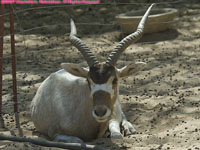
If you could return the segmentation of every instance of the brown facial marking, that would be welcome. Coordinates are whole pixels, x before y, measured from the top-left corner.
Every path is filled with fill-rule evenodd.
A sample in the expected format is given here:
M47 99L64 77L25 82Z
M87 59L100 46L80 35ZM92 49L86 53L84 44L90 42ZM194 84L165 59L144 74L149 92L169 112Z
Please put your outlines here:
M111 98L110 94L104 91L100 91L102 90L95 92L93 95L93 102L95 106L98 105L105 105L109 108L111 108L112 102L111 103Z
M116 76L115 69L114 67L106 63L100 63L91 67L90 68L89 74L88 74L90 78L91 78L94 83L99 84L103 84L107 82L110 77L114 75L115 76Z

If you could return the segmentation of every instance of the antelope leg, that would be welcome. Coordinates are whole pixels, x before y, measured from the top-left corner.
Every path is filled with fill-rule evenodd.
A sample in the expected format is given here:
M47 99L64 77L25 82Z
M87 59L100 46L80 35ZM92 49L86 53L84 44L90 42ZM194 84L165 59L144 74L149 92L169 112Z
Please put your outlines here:
M122 122L121 126L123 127L125 135L130 135L135 133L136 131L132 124L128 121L127 120L125 115L122 111Z
M111 138L118 139L122 139L123 137L123 136L120 131L120 123L118 121L114 120L110 120L109 123L109 129L111 136Z

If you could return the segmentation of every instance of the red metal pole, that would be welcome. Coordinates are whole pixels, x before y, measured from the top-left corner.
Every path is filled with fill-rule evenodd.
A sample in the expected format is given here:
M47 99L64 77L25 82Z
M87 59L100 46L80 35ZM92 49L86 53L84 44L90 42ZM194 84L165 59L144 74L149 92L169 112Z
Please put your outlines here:
M0 11L1 12L0 16L1 14L0 19L0 115L1 127L4 127L4 123L2 113L2 82L3 70L2 65L3 67L3 46L4 30L4 4L1 4Z
M19 130L19 135L22 136L23 136L23 133L21 127L20 129L20 124L18 112L18 108L17 93L17 87L16 72L16 66L15 51L15 45L14 30L14 21L13 8L11 4L10 5L10 31L11 43L11 47L12 63L12 71L13 87L13 96L14 106L14 110L15 116L16 126Z
M15 51L15 45L14 30L14 24L13 9L11 3L10 5L10 29L11 43L11 47L12 63L12 71L13 87L13 95L14 107L14 111L15 113L18 112L17 94L17 90L16 75L16 66Z

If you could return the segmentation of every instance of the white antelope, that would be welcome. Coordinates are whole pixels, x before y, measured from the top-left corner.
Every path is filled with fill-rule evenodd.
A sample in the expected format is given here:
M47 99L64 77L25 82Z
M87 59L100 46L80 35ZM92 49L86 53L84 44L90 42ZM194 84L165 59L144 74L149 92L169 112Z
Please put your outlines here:
M107 61L100 63L85 44L76 35L76 28L72 19L71 24L70 42L81 52L88 64L89 68L80 67L79 65L70 63L62 63L61 66L63 69L51 74L40 86L31 104L31 116L35 126L38 131L49 136L51 138L59 141L72 142L82 142L82 140L87 141L98 138L103 137L108 130L111 138L124 138L119 128L123 128L125 135L133 134L135 130L131 123L127 121L126 117L122 111L119 99L119 86L118 82L119 78L125 77L134 74L143 68L146 64L143 62L134 62L120 69L115 68L117 60L124 50L133 42L137 41L142 36L144 29L144 25L147 19L153 4L148 9L140 22L136 31L123 39L110 54Z

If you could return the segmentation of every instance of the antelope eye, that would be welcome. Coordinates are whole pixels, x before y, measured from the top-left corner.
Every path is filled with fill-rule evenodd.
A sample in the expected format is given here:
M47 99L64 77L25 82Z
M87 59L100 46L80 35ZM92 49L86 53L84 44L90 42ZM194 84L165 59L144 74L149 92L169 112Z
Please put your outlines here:
M112 84L116 84L117 82L117 78L114 78L112 82Z

